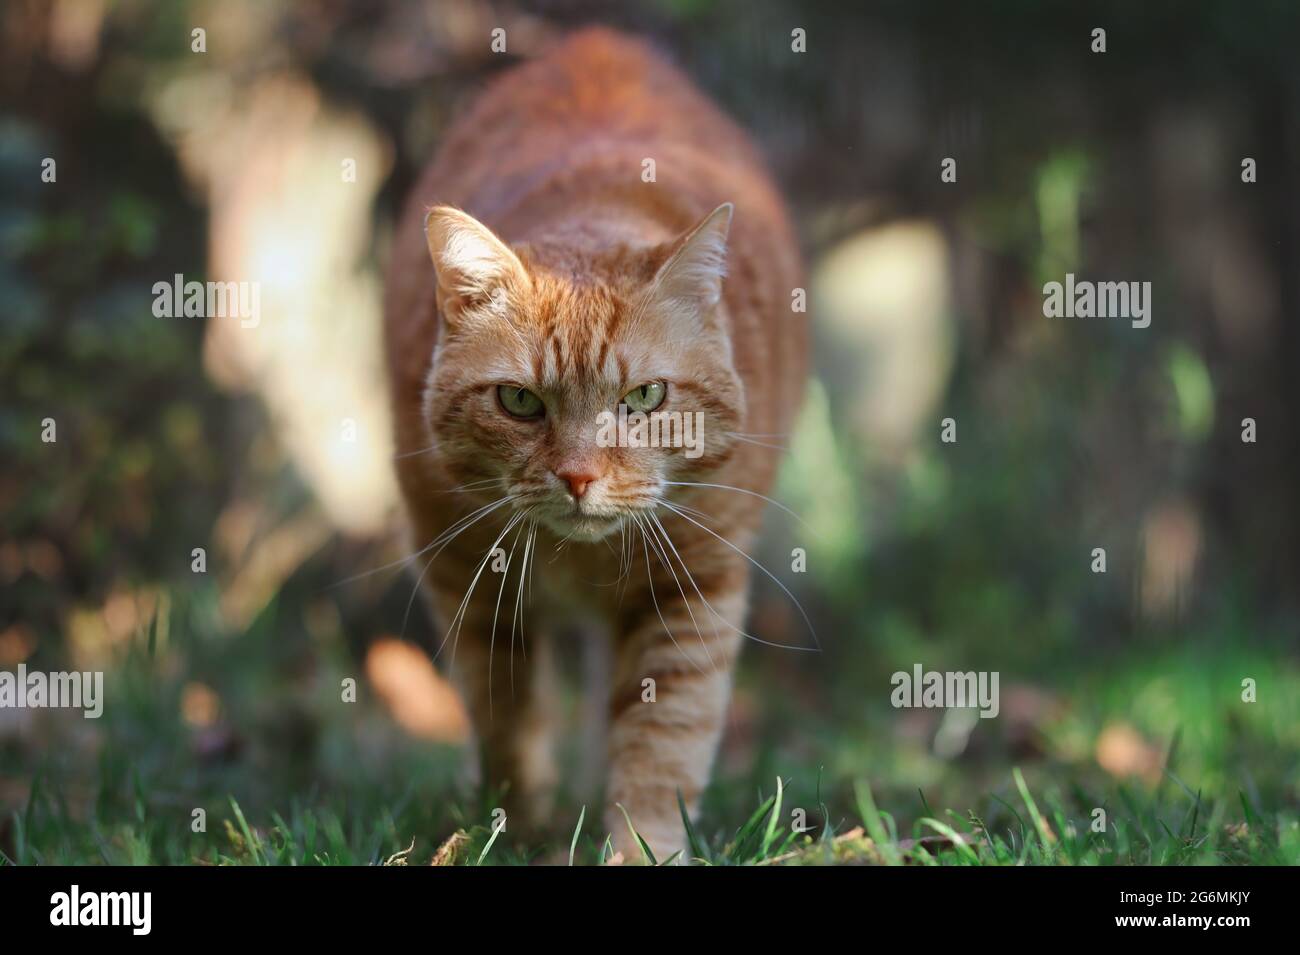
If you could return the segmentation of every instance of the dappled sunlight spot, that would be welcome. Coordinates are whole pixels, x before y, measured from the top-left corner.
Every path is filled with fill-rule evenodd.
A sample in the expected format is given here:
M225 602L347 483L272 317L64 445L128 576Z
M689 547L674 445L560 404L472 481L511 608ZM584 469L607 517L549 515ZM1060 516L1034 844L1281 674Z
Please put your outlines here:
M270 517L254 499L238 498L229 502L219 515L214 527L213 539L221 556L233 565L238 564L254 540L259 524Z
M391 164L390 146L365 118L326 107L310 79L290 72L260 78L250 86L214 100L203 77L180 77L155 97L155 120L174 137L187 174L206 190L210 206L211 279L258 284L258 319L208 318L204 360L209 375L223 388L257 393L267 406L276 438L318 498L332 525L348 533L365 536L383 531L396 508L397 494L391 464L391 423L381 357L380 281L370 260L371 207Z
M0 633L0 667L12 668L28 659L35 649L36 641L29 628L21 623L15 623Z
M932 748L937 757L948 760L957 758L965 752L973 732L980 722L979 712L973 707L949 707L944 713L934 737Z
M234 629L245 629L281 588L286 580L313 554L327 542L331 533L330 526L313 507L281 524L256 542L247 561L241 565L233 579L223 586L220 602L221 614Z
M836 351L840 372L833 391L844 390L837 411L850 421L867 445L887 457L901 457L914 444L919 430L929 422L946 387L954 358L950 293L951 280L948 245L941 231L929 221L911 221L891 224L854 235L828 251L812 274L816 320Z
M416 737L447 743L463 743L468 739L469 729L467 715L459 695L451 684L439 674L427 655L411 644L395 638L381 638L373 643L367 652L365 664L367 677L397 723L407 732Z
M1201 519L1193 507L1187 500L1178 499L1161 502L1148 512L1143 522L1141 533L1143 558L1139 600L1143 613L1149 617L1165 618L1180 616L1190 599L1202 543Z
M25 560L27 568L32 572L48 581L55 581L63 572L63 561L58 549L50 540L39 538L29 542L25 548Z
M1112 776L1120 778L1138 777L1148 784L1158 783L1163 771L1163 754L1127 723L1109 723L1099 735L1095 747L1095 757L1100 767Z
M220 713L221 703L219 696L213 689L201 683L188 681L181 690L180 707L182 718L186 724L193 728L200 729L208 728L215 724Z
M156 618L163 627L168 614L160 611L163 599L157 589L145 588L130 590L118 588L111 593L101 607L93 608L75 608L70 613L66 624L73 659L77 668L89 668L103 665L134 636L143 636ZM160 637L164 640L166 635L164 630Z
M1215 391L1212 379L1203 359L1196 351L1180 343L1173 345L1165 362L1174 394L1174 410L1177 420L1173 423L1176 431L1183 440L1188 442L1205 440L1214 425L1215 401Z
M1038 271L1042 281L1058 280L1065 273L1078 268L1081 258L1080 207L1084 190L1093 174L1085 152L1071 148L1056 151L1037 169L1036 201L1041 237Z
M98 56L106 11L106 0L56 0L51 10L48 43L49 53L52 60L68 71L79 72L89 68Z
M816 547L816 557L821 567L846 567L861 547L859 488L837 438L831 418L830 403L822 383L813 379L809 385L804 402L789 442L790 451L783 458L778 481L778 496L788 501L804 523L794 531L801 547Z

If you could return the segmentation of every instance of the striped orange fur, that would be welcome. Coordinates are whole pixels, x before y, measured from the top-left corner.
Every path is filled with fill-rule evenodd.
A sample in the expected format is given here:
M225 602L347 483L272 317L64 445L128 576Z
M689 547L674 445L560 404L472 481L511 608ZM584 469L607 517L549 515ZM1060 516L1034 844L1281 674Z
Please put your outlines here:
M706 784L727 708L731 673L743 636L751 565L747 560L778 461L776 446L791 427L805 383L805 317L791 309L792 291L803 284L797 242L781 199L749 139L678 72L642 43L603 29L589 29L500 78L454 123L412 196L397 239L387 281L386 336L402 488L418 555L411 560L432 607L440 652L462 687L480 741L488 783L507 786L509 819L545 823L556 775L550 752L555 725L550 642L569 624L599 629L614 651L608 698L606 826L625 855L638 855L619 805L661 859L684 846L677 792L693 811ZM703 441L697 457L680 447L610 447L598 440L597 421L636 388L664 385L662 412L702 413ZM520 418L506 408L530 408L535 394L540 412Z

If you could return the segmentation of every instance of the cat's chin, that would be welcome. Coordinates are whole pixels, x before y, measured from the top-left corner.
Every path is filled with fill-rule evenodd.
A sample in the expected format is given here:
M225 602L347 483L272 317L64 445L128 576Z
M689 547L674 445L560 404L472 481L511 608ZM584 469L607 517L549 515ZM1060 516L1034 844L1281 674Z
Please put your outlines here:
M556 535L576 541L589 542L599 541L619 530L622 525L622 518L616 515L612 516L586 515L580 514L552 514L542 516L540 520Z

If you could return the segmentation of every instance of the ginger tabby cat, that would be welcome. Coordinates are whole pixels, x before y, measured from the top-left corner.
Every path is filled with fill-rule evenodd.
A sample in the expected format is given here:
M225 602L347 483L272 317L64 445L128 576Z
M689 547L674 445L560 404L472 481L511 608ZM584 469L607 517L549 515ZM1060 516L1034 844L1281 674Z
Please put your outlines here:
M510 821L544 823L557 777L551 753L555 703L550 646L559 628L576 622L603 630L615 662L609 692L605 827L628 861L641 857L622 809L661 861L685 846L677 795L695 812L724 725L732 671L745 631L751 548L778 462L777 446L791 428L806 381L806 322L791 306L793 290L803 284L797 241L780 197L748 137L648 46L608 30L589 28L500 78L453 124L410 199L396 242L387 282L385 319L400 481L418 551L411 560L436 619L435 643L461 687L483 751L486 783L505 790ZM702 414L702 447L644 446L648 441L599 441L599 421L622 406L654 416Z

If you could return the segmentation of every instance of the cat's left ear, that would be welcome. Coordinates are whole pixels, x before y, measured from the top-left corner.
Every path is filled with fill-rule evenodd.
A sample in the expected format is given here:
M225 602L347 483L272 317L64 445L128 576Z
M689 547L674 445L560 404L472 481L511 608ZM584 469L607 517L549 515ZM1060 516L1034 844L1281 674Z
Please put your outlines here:
M674 242L674 249L656 274L652 284L653 293L660 301L689 310L702 317L711 311L721 298L722 284L726 271L727 238L734 208L731 203L725 203L714 210L699 223Z

